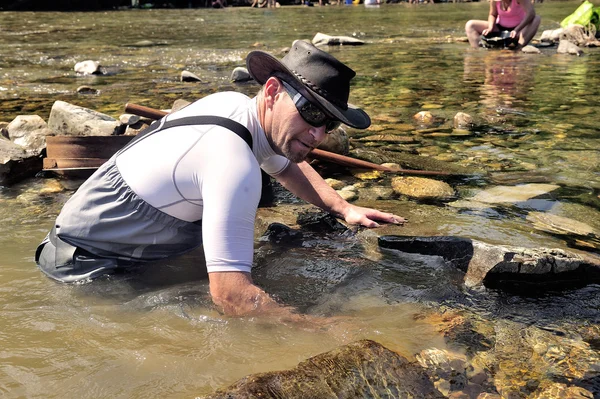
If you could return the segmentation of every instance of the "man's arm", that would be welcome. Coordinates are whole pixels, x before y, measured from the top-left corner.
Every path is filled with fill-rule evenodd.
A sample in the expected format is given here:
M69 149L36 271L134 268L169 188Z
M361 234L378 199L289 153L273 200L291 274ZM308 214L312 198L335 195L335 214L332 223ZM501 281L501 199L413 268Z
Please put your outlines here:
M376 221L398 224L403 224L406 219L390 213L386 213L373 209L355 206L346 201L324 181L322 177L306 162L303 162L298 164L290 163L286 169L275 178L287 189L298 197L319 207L324 210L344 219L347 223L354 224L358 224L368 227L376 227L380 225Z

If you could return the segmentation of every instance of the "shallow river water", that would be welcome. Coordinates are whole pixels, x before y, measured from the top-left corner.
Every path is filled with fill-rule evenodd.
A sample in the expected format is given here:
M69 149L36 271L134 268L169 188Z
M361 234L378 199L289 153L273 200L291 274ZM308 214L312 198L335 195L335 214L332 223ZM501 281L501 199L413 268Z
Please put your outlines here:
M191 100L219 90L237 90L253 96L258 86L232 83L228 80L233 67L243 66L246 52L258 48L278 55L296 39L310 39L318 32L334 35L353 35L367 42L365 46L328 48L357 72L350 101L367 109L374 122L368 133L348 129L354 149L404 152L487 173L482 177L449 180L462 200L492 186L531 183L556 184L559 188L543 196L517 204L482 207L471 205L420 202L399 197L362 202L408 217L407 227L383 227L377 234L452 235L477 239L494 244L574 248L596 255L600 249L600 138L598 134L598 107L600 99L600 51L586 48L584 57L558 55L554 46L536 55L498 51L470 50L464 40L464 23L472 17L486 19L488 3L324 7L285 7L275 10L236 8L221 10L139 10L90 13L0 13L0 121L10 121L19 114L37 114L46 120L54 100L64 100L118 117L127 102L168 109L176 98ZM491 377L515 382L512 397L524 397L535 389L525 382L546 380L553 374L506 335L535 328L571 338L586 336L586 348L597 357L600 339L600 286L583 282L568 290L513 294L484 287L468 290L462 284L462 273L438 260L379 250L356 238L316 235L300 246L280 247L259 240L262 225L257 227L256 281L282 301L316 316L341 316L345 319L320 328L278 323L267 318L225 318L212 308L202 264L190 255L132 275L119 276L83 285L59 285L45 278L33 264L33 253L77 182L61 182L66 191L47 190L54 180L38 177L12 187L0 187L0 396L11 398L124 398L159 397L186 398L206 395L251 373L291 368L304 359L360 338L371 338L410 358L426 348L447 348L440 315L460 314L476 326L455 350L463 353L484 352L496 341L494 366L486 370ZM579 3L548 1L534 5L542 18L541 30L554 29ZM106 75L78 78L72 66L88 58L102 62ZM572 227L540 228L539 215L555 215L590 229L585 234ZM599 368L579 366L589 372L577 382L600 395ZM455 113L466 112L475 119L475 127L467 132L451 128ZM290 221L300 205L286 198L279 205L283 221ZM412 115L427 110L437 119L429 126L418 125ZM188 70L203 78L201 83L179 83L181 70ZM361 140L366 134L404 137L400 140ZM96 96L75 93L83 84L100 90ZM377 184L389 187L389 178L382 178Z

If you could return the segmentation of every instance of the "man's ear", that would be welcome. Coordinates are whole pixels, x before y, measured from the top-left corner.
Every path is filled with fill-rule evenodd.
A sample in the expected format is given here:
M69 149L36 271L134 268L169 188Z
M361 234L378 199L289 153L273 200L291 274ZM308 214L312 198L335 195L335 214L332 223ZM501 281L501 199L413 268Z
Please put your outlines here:
M264 94L265 100L267 107L272 107L275 101L277 94L279 94L282 89L282 85L278 79L274 77L270 77L264 84Z

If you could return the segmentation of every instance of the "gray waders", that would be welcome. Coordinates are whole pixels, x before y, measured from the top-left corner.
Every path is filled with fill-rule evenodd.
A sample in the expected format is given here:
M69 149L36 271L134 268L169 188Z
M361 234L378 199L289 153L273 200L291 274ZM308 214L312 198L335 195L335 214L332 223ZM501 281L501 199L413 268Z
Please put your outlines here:
M35 256L36 263L45 274L58 281L71 282L93 278L128 267L175 256L188 252L200 246L202 242L201 221L189 222L173 217L151 206L133 192L123 180L116 166L116 158L121 153L147 137L160 131L179 126L198 125L218 125L226 128L237 134L252 148L252 135L245 126L226 118L214 116L194 116L167 121L163 119L155 122L147 129L136 137L95 172L77 191L65 205L50 232L38 247Z

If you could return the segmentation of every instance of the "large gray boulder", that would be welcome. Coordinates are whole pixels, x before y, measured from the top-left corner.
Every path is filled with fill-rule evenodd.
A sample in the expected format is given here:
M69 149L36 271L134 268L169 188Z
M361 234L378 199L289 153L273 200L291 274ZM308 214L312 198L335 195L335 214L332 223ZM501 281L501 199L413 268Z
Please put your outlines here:
M48 126L56 135L91 136L108 136L120 133L121 125L119 121L105 114L61 101L56 101L53 105L48 122Z
M371 340L361 340L308 359L291 370L256 374L245 377L227 388L205 398L208 399L220 399L233 398L240 399L263 398L311 399L315 398L324 399L344 398L348 399L377 398L445 398L442 394L437 390L422 368L418 365L409 361L400 355Z

